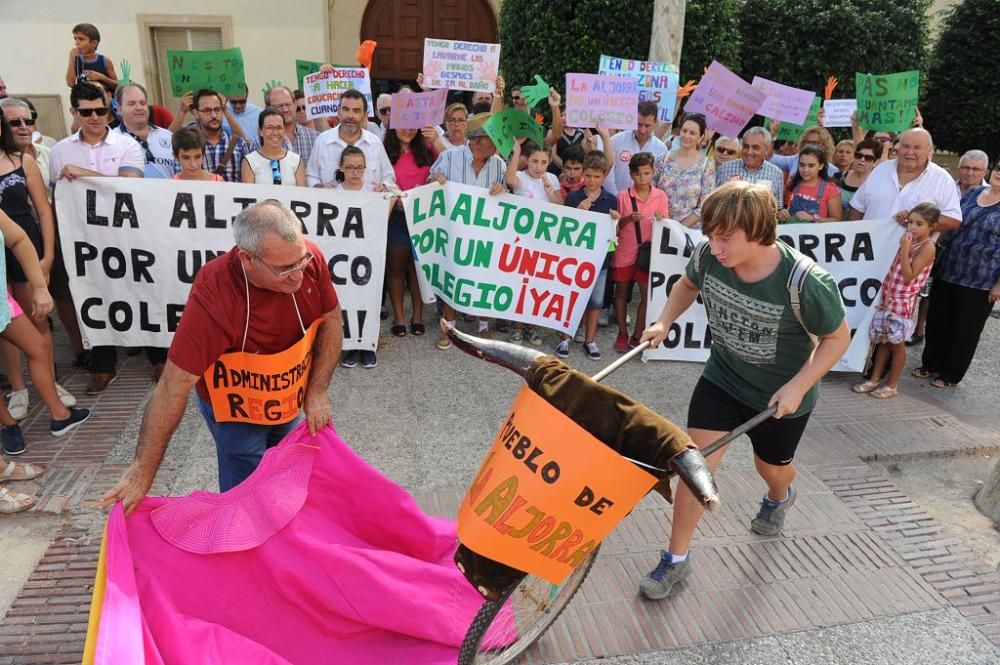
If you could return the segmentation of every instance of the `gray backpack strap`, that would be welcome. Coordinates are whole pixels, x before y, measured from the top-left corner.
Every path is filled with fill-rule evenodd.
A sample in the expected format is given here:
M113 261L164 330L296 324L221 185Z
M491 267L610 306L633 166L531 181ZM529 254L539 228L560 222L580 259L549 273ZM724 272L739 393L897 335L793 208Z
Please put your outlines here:
M802 328L809 335L814 347L817 343L817 339L815 335L810 332L804 321L801 311L801 294L805 281L813 267L816 265L812 259L803 255L798 258L792 268L786 285L789 297L790 304L794 315Z

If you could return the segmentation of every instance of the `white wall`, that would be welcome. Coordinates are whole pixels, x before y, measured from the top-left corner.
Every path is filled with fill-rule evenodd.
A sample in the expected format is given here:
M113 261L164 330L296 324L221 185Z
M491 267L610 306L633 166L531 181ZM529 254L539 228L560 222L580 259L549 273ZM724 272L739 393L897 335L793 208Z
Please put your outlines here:
M77 0L23 0L16 2L4 0L0 3L0 15L4 28L4 37L0 45L0 74L8 84L9 93L61 94L67 109L69 104L65 75L69 51L73 46L71 28L79 22L90 22L97 26L102 36L99 52L111 57L120 72L120 62L126 58L131 66L133 79L146 84L153 64L143 62L137 14L150 14L182 16L232 16L234 46L242 48L251 102L262 104L261 87L273 78L295 88L294 62L296 58L321 61L327 59L325 0L291 0L264 2L257 0L158 0L104 0L100 2L81 2ZM356 35L350 52L358 46Z

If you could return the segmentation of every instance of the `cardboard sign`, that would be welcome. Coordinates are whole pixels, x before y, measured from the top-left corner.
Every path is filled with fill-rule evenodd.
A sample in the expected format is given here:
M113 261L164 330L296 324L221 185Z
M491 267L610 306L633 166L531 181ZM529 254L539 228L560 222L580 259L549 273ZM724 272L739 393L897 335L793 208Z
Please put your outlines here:
M762 115L797 125L803 124L816 98L816 94L811 91L799 89L766 79L755 75L751 85L767 94L767 98L757 112Z
M631 77L573 73L566 73L566 111L565 122L567 126L579 128L595 128L599 126L610 129L635 130L638 125L638 114L637 107L639 99L638 81Z
M298 87L303 90L305 89L304 78L310 74L318 72L323 64L322 62L297 59L295 60L296 72L295 80L298 82Z
M544 134L541 125L526 112L516 109L506 109L492 115L483 127L497 148L498 153L505 159L509 157L515 143L515 138L526 137L540 146L543 146Z
M60 228L60 238L85 346L107 345L169 347L197 272L206 263L233 248L232 219L246 206L265 199L276 199L292 209L301 220L306 238L316 244L324 254L343 311L344 349L375 350L379 332L379 310L384 272L389 204L381 194L271 185L156 179L110 178L86 178L60 182L56 188L56 210L65 223Z
M204 88L208 88L228 97L238 94L245 94L247 90L245 79L243 57L239 48L208 51L188 51L168 50L166 54L171 84L171 92L174 97L180 97L188 92Z
M499 72L500 45L456 40L425 38L423 60L424 87L490 92L496 90L496 79Z
M364 94L369 112L373 107L369 74L367 69L360 67L335 67L331 70L318 72L306 76L304 80L304 90L307 109L307 119L312 120L318 118L335 116L339 109L340 95L347 90L354 89Z
M857 109L857 99L829 99L823 104L824 114L823 127L851 127L851 116Z
M797 124L782 122L775 140L782 141L798 141L807 127L818 125L818 117L821 101L818 96L814 98L811 106L803 124ZM771 118L767 118L769 123Z
M444 115L447 102L447 89L440 89L421 93L396 93L392 95L390 125L394 129L420 129L441 124L444 119Z
M767 95L751 85L717 61L713 61L686 104L685 111L689 113L699 112L705 115L708 128L714 130L722 136L737 137L766 99Z
M880 296L881 283L898 250L902 227L887 220L867 220L850 223L787 224L778 227L779 238L812 258L832 275L838 284L846 311L846 319L853 335L849 349L833 368L834 371L862 372L868 355L869 341L868 331ZM705 240L700 230L690 229L673 220L654 222L651 258L648 323L653 323L662 311L672 287L684 272L695 248ZM712 340L704 304L696 302L672 325L665 341L658 349L644 352L644 359L705 362L708 358Z
M639 101L651 101L658 104L658 121L671 123L674 117L679 85L679 74L675 64L625 59L601 55L599 63L598 73L602 75L611 75L630 76L637 80L639 88Z
M513 320L571 333L579 324L610 243L615 236L615 225L610 216L514 195L491 195L483 188L449 182L445 185L429 184L408 191L405 200L407 222L425 302L432 302L435 293L456 309L471 314Z
M521 389L499 433L462 502L458 513L457 530L462 543L477 553L559 585L585 559L656 483L656 478L626 460L525 386Z
M875 131L903 131L912 127L918 103L920 74L916 69L900 73L879 75L856 73L857 119L862 128Z

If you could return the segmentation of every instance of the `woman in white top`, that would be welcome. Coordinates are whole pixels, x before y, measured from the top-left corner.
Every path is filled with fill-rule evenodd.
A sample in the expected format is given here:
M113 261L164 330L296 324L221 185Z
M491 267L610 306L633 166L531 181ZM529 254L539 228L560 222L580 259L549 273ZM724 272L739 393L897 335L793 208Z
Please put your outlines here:
M306 186L305 167L300 155L287 149L284 144L284 133L285 125L281 112L269 106L259 114L258 123L261 140L261 147L245 156L241 166L241 182L252 183L297 186Z

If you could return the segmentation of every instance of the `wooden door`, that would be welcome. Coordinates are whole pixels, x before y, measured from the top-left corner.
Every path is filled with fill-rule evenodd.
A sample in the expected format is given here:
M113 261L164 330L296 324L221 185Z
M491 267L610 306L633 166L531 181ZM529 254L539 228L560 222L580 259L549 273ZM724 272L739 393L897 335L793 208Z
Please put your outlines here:
M378 42L371 71L372 79L413 80L422 67L424 38L432 37L494 43L498 40L496 18L488 0L370 0L364 13L360 41L371 39Z

